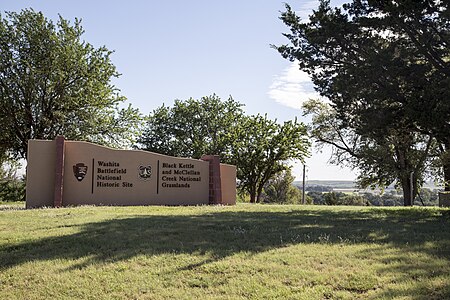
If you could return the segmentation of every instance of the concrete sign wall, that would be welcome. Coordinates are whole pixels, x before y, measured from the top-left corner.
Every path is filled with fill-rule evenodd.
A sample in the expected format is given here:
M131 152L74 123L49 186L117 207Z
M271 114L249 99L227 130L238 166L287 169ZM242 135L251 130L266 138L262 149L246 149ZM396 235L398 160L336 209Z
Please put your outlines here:
M235 204L236 194L236 167L222 164L213 167L213 160L200 160L172 157L139 150L117 150L85 142L66 141L61 137L55 141L33 140L29 141L27 173L27 208L47 206L92 205L179 205L220 204ZM210 174L217 168L216 174ZM223 195L220 191L226 191Z

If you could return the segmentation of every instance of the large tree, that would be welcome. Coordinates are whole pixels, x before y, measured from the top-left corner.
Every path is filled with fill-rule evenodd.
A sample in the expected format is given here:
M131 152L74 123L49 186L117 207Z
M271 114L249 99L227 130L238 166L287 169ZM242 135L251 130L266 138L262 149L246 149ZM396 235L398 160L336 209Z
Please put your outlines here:
M402 125L395 128L385 128L386 130L378 135L370 134L357 134L354 128L343 126L335 111L329 104L314 100L309 100L303 104L304 114L312 116L312 121L309 127L310 134L315 140L317 146L332 145L332 151L331 162L339 165L344 164L359 171L357 182L361 188L373 187L386 187L395 182L403 191L404 205L411 205L420 187L424 181L424 175L428 157L436 144L430 136L405 130L401 131Z
M450 109L448 102L449 91L448 87L449 51L448 43L449 35L449 15L448 2L442 1L414 0L392 1L371 1L355 0L341 8L331 8L328 1L321 1L319 7L306 22L300 19L288 5L281 18L291 31L286 36L292 44L278 47L278 51L286 58L298 61L301 69L309 73L319 93L330 100L343 129L349 128L358 136L373 140L379 145L398 134L408 149L416 145L416 133L438 138L442 128L447 126ZM432 113L440 115L436 119L430 118ZM445 145L445 138L443 133L440 142Z
M199 100L191 98L187 100L175 100L174 105L170 107L164 105L155 109L147 118L147 122L142 135L138 141L138 147L145 150L168 155L175 156L198 158L205 154L211 154L220 155L223 161L228 162L231 155L231 145L236 140L237 129L244 114L242 109L243 105L236 101L230 96L226 101L222 101L218 96L213 94L209 96L203 97Z
M111 52L105 47L96 48L82 39L83 29L79 20L75 19L73 24L61 17L56 23L48 19L40 12L36 12L31 9L25 9L18 13L10 11L0 16L0 125L2 129L0 135L0 150L14 156L26 158L28 139L52 139L59 135L63 135L69 139L91 141L112 146L122 147L130 145L140 120L139 112L131 107L123 108L118 106L126 100L110 80L119 75L110 58Z
M308 155L310 145L306 130L306 126L296 120L292 121L287 121L281 124L269 119L265 116L258 115L246 117L239 128L239 132L236 140L233 146L233 160L237 167L239 183L240 188L249 194L251 203L260 202L264 187L268 181L278 174L288 169L290 160L304 160Z

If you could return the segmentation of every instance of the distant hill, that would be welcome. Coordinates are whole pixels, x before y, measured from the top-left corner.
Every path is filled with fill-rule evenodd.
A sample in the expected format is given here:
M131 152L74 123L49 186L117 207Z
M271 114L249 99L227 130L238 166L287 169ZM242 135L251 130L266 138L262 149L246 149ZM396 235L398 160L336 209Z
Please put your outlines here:
M350 181L328 180L307 180L306 183L306 187L317 186L329 187L335 190L348 189L357 189L356 185L354 181ZM432 190L441 188L438 186L433 182L425 182L424 187ZM292 184L301 188L302 186L302 181L294 181ZM395 189L394 183L385 190L391 190Z
M355 182L351 181L347 181L323 180L310 180L306 181L306 187L311 186L324 186L337 189L351 189L356 187ZM302 181L294 181L294 185L298 186L302 186Z

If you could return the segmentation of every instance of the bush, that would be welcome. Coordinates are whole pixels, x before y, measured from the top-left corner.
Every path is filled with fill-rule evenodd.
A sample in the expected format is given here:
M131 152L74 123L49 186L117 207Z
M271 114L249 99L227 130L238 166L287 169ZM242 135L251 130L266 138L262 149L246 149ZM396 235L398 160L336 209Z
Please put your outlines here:
M0 183L0 201L6 202L21 201L25 201L25 181L24 179L16 178L12 178L14 179L2 180Z
M4 161L0 166L0 201L8 202L17 201L25 201L25 192L26 186L25 181L25 177L17 175L20 164L14 161Z
M344 196L340 197L338 201L339 203L339 205L345 205L362 206L366 206L370 205L370 202L362 196L353 194L344 194Z
M323 193L323 204L330 205L342 205L363 206L370 205L370 202L365 198L359 195L353 194L348 194L340 192L330 192L328 193Z
M325 201L323 195L325 195L321 192L311 191L307 193L307 197L311 199L312 204L320 205L325 204Z
M266 183L261 197L262 202L267 203L283 203L296 204L301 203L301 191L297 187L293 185L294 177L293 178L290 168L277 174Z

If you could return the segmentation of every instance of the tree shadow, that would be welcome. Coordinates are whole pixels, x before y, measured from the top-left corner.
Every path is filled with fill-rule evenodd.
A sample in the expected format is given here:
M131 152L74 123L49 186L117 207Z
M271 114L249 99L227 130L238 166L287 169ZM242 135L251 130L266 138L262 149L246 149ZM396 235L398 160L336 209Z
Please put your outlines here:
M121 261L143 254L148 255L173 254L208 254L203 262L183 267L189 269L218 260L242 251L254 253L301 243L357 244L362 243L387 245L402 251L415 251L450 261L450 221L437 210L419 210L415 211L382 209L333 211L316 209L312 210L304 209L288 212L236 212L224 211L195 215L165 215L139 216L108 220L100 222L84 224L78 233L10 245L0 248L0 269L6 269L31 261L39 261L59 259L83 259L84 263L73 267L82 268L91 264ZM422 272L430 271L424 263L417 267ZM434 247L424 247L431 242Z

